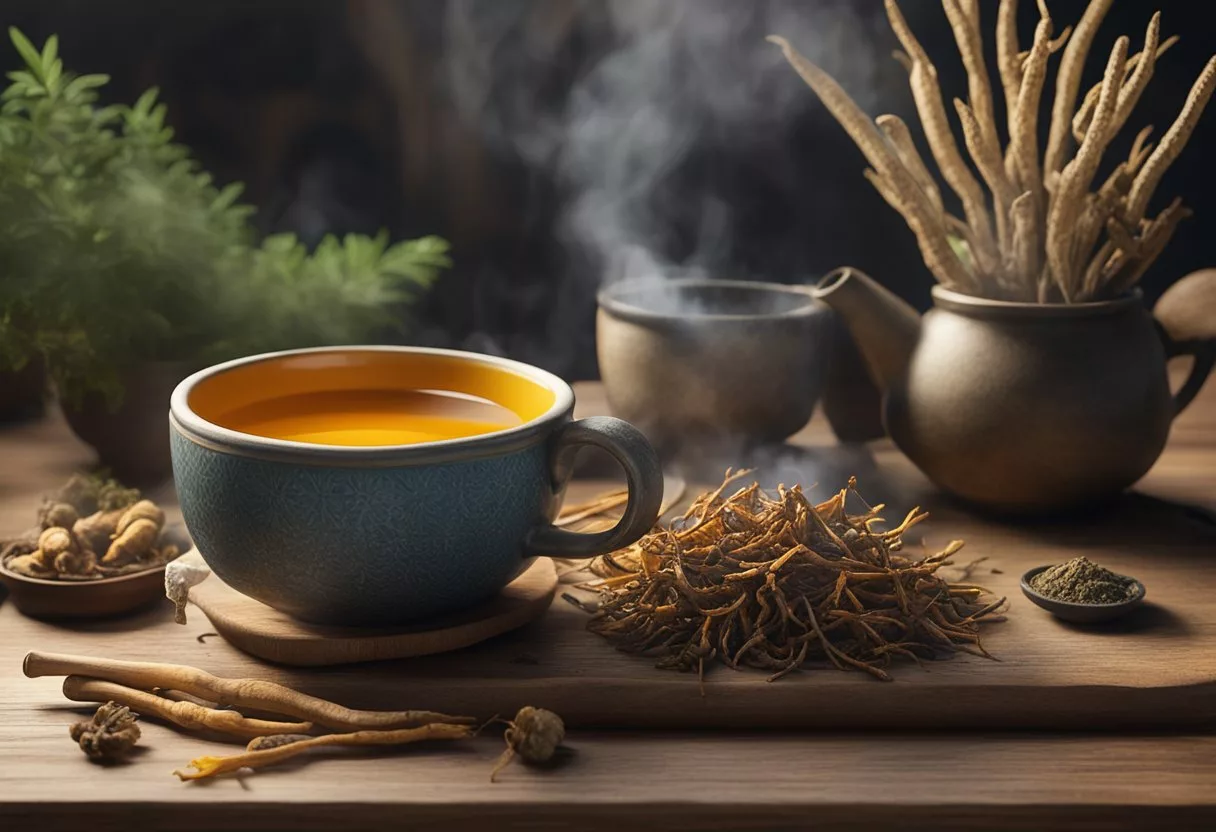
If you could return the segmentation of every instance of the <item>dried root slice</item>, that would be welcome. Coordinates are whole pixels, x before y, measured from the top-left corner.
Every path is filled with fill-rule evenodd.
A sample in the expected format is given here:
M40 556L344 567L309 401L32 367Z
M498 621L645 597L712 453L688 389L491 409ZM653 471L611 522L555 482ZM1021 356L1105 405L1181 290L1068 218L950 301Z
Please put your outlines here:
M247 768L256 769L280 763L315 748L334 746L378 747L409 744L422 741L466 739L476 735L472 726L435 723L414 728L391 730L370 730L341 734L332 734L307 738L275 745L271 742L258 742L257 748L263 748L225 757L203 756L190 761L189 766L194 771L178 770L172 772L182 781L200 780Z
M1069 132L1084 67L1093 41L1099 27L1108 12L1113 0L1091 0L1080 21L1075 28L1064 50L1057 76L1048 141L1044 155L1043 170L1048 174L1062 171L1068 153L1071 139Z
M332 702L304 694L272 682L254 679L224 679L189 666L103 659L63 654L31 652L24 657L23 670L27 677L79 675L109 681L139 689L167 688L184 692L208 701L268 713L286 715L337 730L387 729L438 723L471 725L475 719L426 711L367 711L350 709Z
M63 683L63 694L70 700L84 702L114 702L137 710L146 716L157 717L189 730L212 730L245 738L292 733L302 733L312 730L312 724L307 722L279 722L248 718L233 710L218 710L202 706L193 702L171 700L152 693L101 680L69 675Z
M1190 91L1180 114L1160 141L1134 180L1128 199L1127 215L1130 222L1135 223L1144 217L1153 194L1163 175L1180 154L1195 128L1216 87L1216 56L1212 56Z

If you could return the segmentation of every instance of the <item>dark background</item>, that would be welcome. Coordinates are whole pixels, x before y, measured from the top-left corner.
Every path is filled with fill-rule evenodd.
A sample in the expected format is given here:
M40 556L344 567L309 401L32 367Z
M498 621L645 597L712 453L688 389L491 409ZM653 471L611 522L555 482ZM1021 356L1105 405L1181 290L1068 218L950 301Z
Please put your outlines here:
M865 270L922 308L932 282L907 228L862 179L863 159L846 135L762 39L770 30L784 34L831 72L873 113L898 112L918 131L904 75L889 55L896 44L877 0L532 0L329 0L325 2L135 2L131 0L4 0L0 23L20 26L37 43L58 32L67 69L112 74L108 97L131 102L147 86L160 86L176 131L220 181L244 180L262 231L290 230L313 242L326 232L390 230L397 238L435 232L453 241L456 266L430 297L418 341L509 354L576 379L594 377L594 289L616 269L618 231L665 267L696 264L715 276L803 282L845 263ZM1121 158L1139 126L1155 124L1155 139L1169 126L1215 43L1208 2L1117 2L1100 31L1083 89L1095 82L1113 38L1128 33L1136 52L1153 9L1163 9L1163 35L1181 33L1183 42L1160 61L1148 92L1108 158ZM1149 300L1190 270L1216 264L1204 242L1216 216L1212 180L1216 113L1209 113L1159 190L1156 207L1179 193L1195 213L1142 283ZM946 95L965 95L965 76L939 3L904 0L905 13L937 64ZM1085 4L1078 0L1050 1L1057 28L1078 20ZM1035 21L1034 3L1022 0L1022 41L1028 45ZM997 2L980 0L989 34Z

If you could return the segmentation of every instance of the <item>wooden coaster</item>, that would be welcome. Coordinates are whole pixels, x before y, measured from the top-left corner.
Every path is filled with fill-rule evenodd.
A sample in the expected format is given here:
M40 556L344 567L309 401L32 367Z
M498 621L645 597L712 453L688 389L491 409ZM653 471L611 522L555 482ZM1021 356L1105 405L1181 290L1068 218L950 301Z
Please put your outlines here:
M296 666L325 666L420 656L461 649L517 628L536 619L548 609L557 588L557 574L551 559L538 557L528 569L491 600L478 607L441 620L393 628L355 628L318 625L302 622L232 589L213 574L189 590L189 600L199 607L222 637L238 649L271 662Z

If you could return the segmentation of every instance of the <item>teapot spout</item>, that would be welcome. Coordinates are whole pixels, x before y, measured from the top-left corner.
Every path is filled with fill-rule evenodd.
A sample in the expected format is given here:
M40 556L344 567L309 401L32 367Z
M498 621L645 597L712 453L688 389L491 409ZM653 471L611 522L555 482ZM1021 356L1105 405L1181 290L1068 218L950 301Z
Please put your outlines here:
M859 350L872 380L884 392L905 374L914 348L919 340L921 325L920 317L914 308L857 269L846 267L829 272L815 287L814 294L840 315Z

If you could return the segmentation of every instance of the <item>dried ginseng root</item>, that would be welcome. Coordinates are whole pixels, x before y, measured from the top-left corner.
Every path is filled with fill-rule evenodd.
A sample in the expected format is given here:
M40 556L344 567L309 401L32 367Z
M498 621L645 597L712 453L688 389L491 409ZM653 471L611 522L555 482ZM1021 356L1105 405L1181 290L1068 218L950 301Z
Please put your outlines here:
M697 499L682 519L641 539L620 562L636 563L637 568L587 584L601 592L602 602L587 627L625 652L659 657L658 667L703 673L707 662L764 669L772 681L812 661L823 661L843 670L860 670L889 681L888 667L897 655L919 661L961 652L990 657L980 643L980 621L996 620L1005 600L990 598L982 587L950 583L936 573L963 544L955 540L940 552L917 560L901 554L903 533L928 517L914 508L896 527L883 531L882 506L869 507L857 492L855 480L824 503L810 504L798 485L770 495L754 483L725 496L738 478L729 474L720 488Z
M354 731L403 728L431 723L472 724L475 720L469 717L447 715L428 711L365 711L351 709L265 680L220 678L190 666L91 658L92 657L31 651L23 661L23 673L30 678L61 675L89 677L140 690L163 688L182 692L217 704L241 707L266 713L284 715L339 731Z
M493 783L497 775L517 755L526 763L534 765L548 763L565 738L565 724L555 712L526 705L518 711L514 719L510 721L504 735L507 747L499 758L490 775L490 779Z
M206 756L193 759L189 765L194 771L177 770L173 773L183 781L203 779L244 769L260 768L285 761L313 748L332 746L381 746L400 745L429 740L452 740L469 738L475 735L476 729L471 726L445 723L432 723L421 727L386 731L371 730L342 734L331 734L313 737L295 734L255 738L243 753L224 757Z
M100 761L113 761L125 757L140 739L141 734L136 715L127 707L111 701L99 707L91 719L73 724L70 728L70 736L90 759Z

